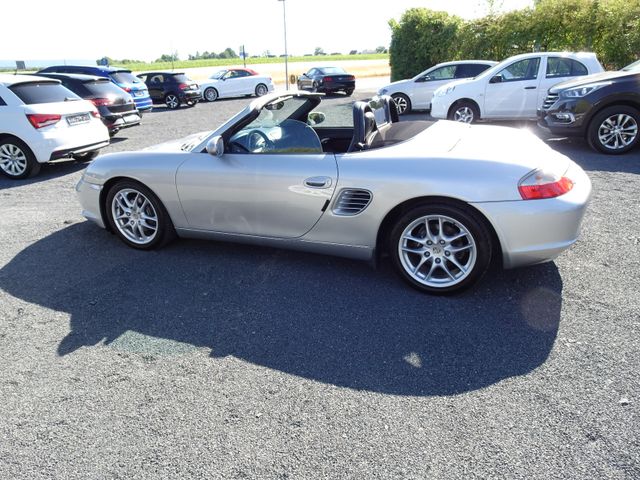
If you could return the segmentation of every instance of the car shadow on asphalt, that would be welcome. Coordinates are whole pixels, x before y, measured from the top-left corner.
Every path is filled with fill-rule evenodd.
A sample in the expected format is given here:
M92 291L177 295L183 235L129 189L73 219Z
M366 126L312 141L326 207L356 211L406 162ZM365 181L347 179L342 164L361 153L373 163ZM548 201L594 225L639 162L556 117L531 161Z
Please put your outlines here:
M475 290L453 297L427 296L407 287L385 262L377 271L363 262L266 248L182 239L159 251L143 252L127 248L115 237L85 221L63 229L25 248L0 270L0 288L21 300L70 314L70 333L59 342L58 355L69 355L80 348L106 348L157 357L188 354L190 350L206 347L212 358L230 356L290 374L341 387L399 395L452 395L487 387L508 378L528 374L546 361L558 333L562 300L562 280L554 263L510 271L489 273ZM36 270L38 282L32 281Z
M67 160L53 163L46 163L42 165L39 173L35 176L30 178L18 180L9 179L5 176L0 174L0 190L3 190L17 187L45 182L49 180L68 175L69 174L74 173L87 167L88 163L84 162L79 162L72 160Z

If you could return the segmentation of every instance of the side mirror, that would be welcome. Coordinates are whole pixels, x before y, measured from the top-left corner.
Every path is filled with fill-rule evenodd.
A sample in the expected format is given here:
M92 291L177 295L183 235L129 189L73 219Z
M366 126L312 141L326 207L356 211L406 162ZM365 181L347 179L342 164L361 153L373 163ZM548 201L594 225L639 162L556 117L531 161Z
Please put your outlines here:
M308 114L307 124L311 126L317 125L325 121L326 117L325 113L319 112L312 112Z
M491 78L489 83L493 84L497 83L501 83L503 79L501 75L497 75Z
M220 136L215 136L208 141L206 146L206 150L209 154L213 156L220 157L224 154L224 139Z

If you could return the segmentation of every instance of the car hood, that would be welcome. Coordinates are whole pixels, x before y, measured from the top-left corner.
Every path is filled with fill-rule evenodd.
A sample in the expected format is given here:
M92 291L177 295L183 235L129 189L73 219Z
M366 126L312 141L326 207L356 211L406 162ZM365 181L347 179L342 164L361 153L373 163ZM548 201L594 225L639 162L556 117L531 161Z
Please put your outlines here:
M190 151L204 140L211 132L209 131L204 131L184 137L180 139L168 141L163 143L144 148L143 151L160 152L188 152Z
M570 88L578 87L598 82L606 81L624 77L636 75L640 76L639 72L627 71L611 71L609 72L603 72L580 77L576 79L568 80L555 85L549 89L549 92L555 93L562 90Z
M394 92L397 88L402 87L413 82L413 80L411 79L403 79L405 80L401 80L390 83L379 89L379 91L386 90L394 90Z

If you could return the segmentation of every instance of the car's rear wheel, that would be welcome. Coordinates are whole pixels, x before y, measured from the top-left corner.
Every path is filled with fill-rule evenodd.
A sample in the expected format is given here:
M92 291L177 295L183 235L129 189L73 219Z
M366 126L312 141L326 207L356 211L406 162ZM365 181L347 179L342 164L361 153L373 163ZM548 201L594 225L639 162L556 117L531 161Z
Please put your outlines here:
M105 209L111 228L125 244L137 249L149 250L164 245L175 237L175 230L168 214L158 197L149 189L143 185L129 180L123 180L116 183L109 191L106 197Z
M261 83L262 84L258 84L255 89L255 95L259 97L264 95L268 93L268 89L266 85Z
M350 96L352 95L354 90L352 89L346 89L345 92L346 96Z
M0 170L8 177L14 179L24 179L36 175L40 170L41 165L37 161L32 151L25 143L18 139L13 137L7 137L0 140Z
M472 123L478 120L480 116L477 106L470 102L466 101L462 101L455 104L450 110L447 119L463 123Z
M180 107L180 103L181 103L179 98L176 94L172 93L170 93L165 96L165 103L169 109L176 109Z
M623 154L634 148L638 144L640 136L639 128L640 122L640 112L634 108L621 105L617 105L605 109L600 112L594 117L589 126L587 133L587 139L591 147L598 151L607 154Z
M217 100L219 95L218 96L218 92L214 87L210 87L205 90L204 95L205 100L209 102L212 102Z
M393 263L401 277L414 287L424 292L435 294L448 294L458 292L471 286L479 280L489 267L492 253L490 234L482 221L467 209L447 204L435 204L416 207L401 217L390 234L390 250Z
M410 99L405 95L401 93L393 94L391 97L395 102L398 114L401 115L410 113L412 107Z

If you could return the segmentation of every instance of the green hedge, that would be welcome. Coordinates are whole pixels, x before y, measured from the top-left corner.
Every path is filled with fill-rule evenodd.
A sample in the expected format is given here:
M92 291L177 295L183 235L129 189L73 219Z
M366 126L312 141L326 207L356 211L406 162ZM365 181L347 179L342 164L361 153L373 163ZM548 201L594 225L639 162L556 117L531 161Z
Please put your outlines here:
M537 0L534 7L468 21L446 13L420 8L408 9L398 22L392 19L389 23L392 33L390 60L393 80L408 78L437 63L460 59L490 59L499 61L514 54L536 51L594 51L604 66L610 69L618 69L638 59L640 55L640 0Z

